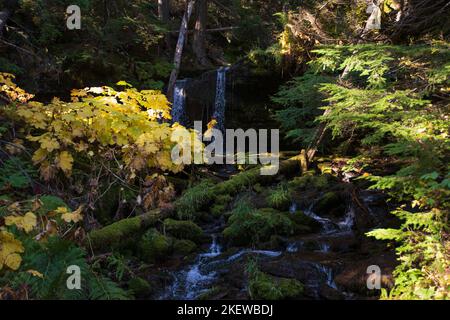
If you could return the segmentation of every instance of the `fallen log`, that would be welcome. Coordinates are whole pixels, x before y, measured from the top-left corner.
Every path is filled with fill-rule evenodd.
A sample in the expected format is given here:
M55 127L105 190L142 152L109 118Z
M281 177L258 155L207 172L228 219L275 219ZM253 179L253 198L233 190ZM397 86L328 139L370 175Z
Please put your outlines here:
M129 240L131 236L138 234L157 223L157 222L169 217L171 214L168 212L163 212L160 210L152 210L142 215L130 218L123 219L99 229L89 232L87 236L86 243L87 246L93 249L103 249L101 248L109 249L118 246L125 240Z

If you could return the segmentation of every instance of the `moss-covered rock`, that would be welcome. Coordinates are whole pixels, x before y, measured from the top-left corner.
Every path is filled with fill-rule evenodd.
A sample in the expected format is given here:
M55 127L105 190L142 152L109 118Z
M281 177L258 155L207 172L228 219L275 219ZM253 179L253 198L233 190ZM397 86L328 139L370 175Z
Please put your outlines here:
M174 253L180 255L185 256L195 251L197 247L197 246L193 241L187 240L175 240L173 245L173 249Z
M228 226L223 232L225 239L234 245L245 245L256 244L260 242L269 241L272 235L284 235L288 236L293 234L295 229L295 225L289 218L287 214L275 210L271 208L265 208L257 210L248 205L241 204L234 210L228 222Z
M179 239L183 239L190 240L194 242L198 243L202 241L204 237L203 231L198 225L191 221L182 221L171 219L166 219L164 222L164 227L166 232Z
M171 253L171 241L168 237L161 234L155 229L149 229L142 237L139 243L140 255L143 260L150 263L157 261Z
M317 175L309 174L305 174L295 178L288 182L289 189L300 191L309 190L316 190L318 191L327 189L330 185L331 182L336 179L332 175L328 174Z
M250 297L257 300L280 300L300 298L304 291L304 286L299 281L295 279L281 278L271 276L260 271L254 271L249 280L249 286L248 286Z
M140 277L135 277L128 281L128 287L132 294L137 297L144 297L149 295L152 293L152 289L150 284L144 279Z
M281 210L287 210L290 206L292 201L291 198L290 193L287 187L285 186L280 186L270 192L267 198L267 202L270 207Z
M93 231L89 233L89 241L97 248L110 248L123 247L125 239L130 239L130 235L134 235L138 234L141 230L142 224L141 217L132 217L134 218L124 219L116 222L101 229Z
M208 180L206 180L195 186L186 190L182 196L175 202L175 206L179 219L192 219L196 218L197 214L210 205L215 198L214 183Z

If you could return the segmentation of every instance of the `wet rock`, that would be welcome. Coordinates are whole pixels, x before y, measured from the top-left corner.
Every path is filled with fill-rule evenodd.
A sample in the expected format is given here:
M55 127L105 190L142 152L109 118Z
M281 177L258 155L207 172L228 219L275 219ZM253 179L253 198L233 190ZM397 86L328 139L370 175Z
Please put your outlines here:
M295 224L295 234L302 234L307 233L313 231L317 231L321 228L320 223L319 223L315 220L313 218L309 217L302 212L303 211L296 210L295 212L289 213L288 212L288 216Z
M324 194L313 207L313 211L320 215L331 215L337 217L339 217L346 213L345 199L339 194L337 192L329 191Z
M367 280L369 275L367 272L368 266L376 266L380 267L381 273L381 284L382 288L391 288L393 284L393 279L392 274L395 264L395 255L392 253L387 253L383 254L377 254L370 258L361 260L356 260L354 257L352 261L346 261L341 271L336 275L335 280L336 284L348 291L353 292L367 296L380 294L378 290L369 290L367 287Z
M196 243L202 242L204 238L204 234L202 229L198 225L191 221L180 221L172 219L166 219L164 222L164 227L166 232L179 239L183 239L190 240Z

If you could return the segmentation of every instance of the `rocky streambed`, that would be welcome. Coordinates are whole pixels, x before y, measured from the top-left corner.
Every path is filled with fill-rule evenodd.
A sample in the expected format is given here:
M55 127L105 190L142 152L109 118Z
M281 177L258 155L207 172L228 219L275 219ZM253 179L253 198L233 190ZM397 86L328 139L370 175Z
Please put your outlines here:
M321 185L321 178L305 178L301 181L291 181L287 185L266 187L254 186L223 206L223 212L200 224L204 232L202 244L199 252L175 260L150 271L150 278L155 288L151 298L156 299L300 299L375 299L380 291L367 289L368 267L376 265L380 268L383 288L391 285L391 274L395 264L395 255L383 245L363 235L368 231L380 226L395 223L389 214L384 195L371 191L359 190L351 184L338 181ZM288 194L284 200L275 201L285 190ZM242 203L252 206L247 214L242 208Z

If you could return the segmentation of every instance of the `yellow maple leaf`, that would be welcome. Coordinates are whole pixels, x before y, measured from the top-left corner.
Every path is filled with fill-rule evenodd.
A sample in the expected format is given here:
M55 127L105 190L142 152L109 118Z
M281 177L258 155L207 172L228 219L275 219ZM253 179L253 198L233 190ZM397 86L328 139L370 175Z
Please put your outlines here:
M57 149L59 149L60 145L56 139L47 137L48 136L44 136L44 137L40 139L41 147L42 149L46 149L49 152L51 152Z
M57 159L57 165L64 173L69 174L72 170L73 162L74 160L72 156L69 152L65 151L62 151L59 155Z
M37 224L37 219L34 213L30 212L28 212L23 216L9 216L5 217L5 225L9 226L14 225L16 225L20 230L24 230L27 233L31 232L35 227Z
M83 208L81 205L78 209L72 212L69 212L66 207L65 209L65 213L62 214L61 217L64 221L68 223L72 222L76 223L82 220L83 218L83 216L81 214Z
M14 253L9 255L5 258L4 264L11 269L15 271L16 270L19 268L22 261L21 255Z
M22 260L19 254L24 252L24 248L21 242L13 237L14 235L4 230L0 230L0 270L5 266L13 270L17 270L20 266Z

